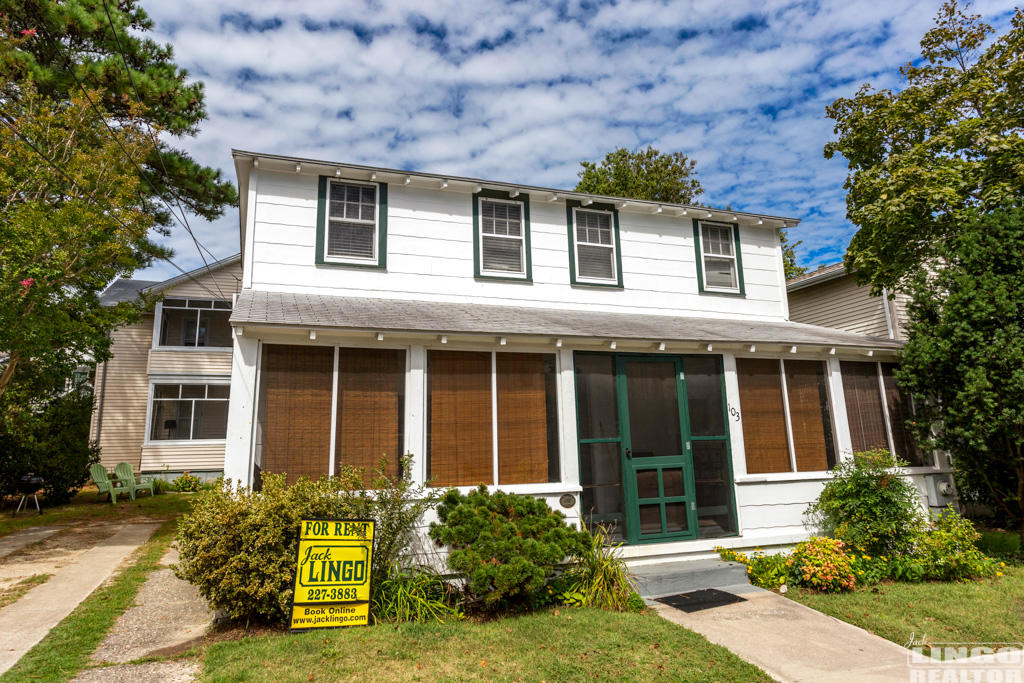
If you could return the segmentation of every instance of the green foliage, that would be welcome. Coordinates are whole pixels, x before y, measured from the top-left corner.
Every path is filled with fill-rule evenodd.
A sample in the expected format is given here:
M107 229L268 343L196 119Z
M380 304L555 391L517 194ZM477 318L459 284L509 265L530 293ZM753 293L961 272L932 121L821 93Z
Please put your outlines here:
M841 461L833 471L833 478L826 483L817 501L808 507L805 514L809 521L826 534L870 555L895 553L907 547L914 539L923 522L917 490L910 481L895 471L902 463L885 449L855 453L852 458Z
M631 597L637 594L635 581L619 551L621 544L610 544L606 528L598 526L588 536L585 546L572 558L573 564L566 572L565 577L569 586L563 595L571 596L568 601L575 606L592 607L617 611L629 611Z
M915 396L929 396L930 400L917 402L917 436L919 443L951 452L961 497L988 505L997 515L997 522L1017 527L1024 535L1024 210L1017 208L970 216L959 225L957 234L944 242L937 251L940 265L914 278L910 284L909 337L897 376L901 384ZM929 427L941 423L942 430L934 435Z
M1015 559L1020 557L1021 545L1021 540L1019 535L1003 531L982 531L976 545L984 554L995 557L1003 557Z
M996 563L977 548L976 543L980 536L969 520L962 517L951 508L947 508L934 520L932 528L919 539L915 553L921 560L924 566L924 578L932 580L951 581L961 581L993 575L996 571Z
M630 150L626 148L617 148L599 162L582 161L576 191L601 195L686 204L692 203L704 192L695 175L696 162L680 152L662 153L649 145L646 149Z
M437 511L440 522L431 523L430 537L440 545L449 546L448 566L455 572L466 578L466 593L482 610L493 610L508 606L528 604L544 593L557 568L568 558L584 553L592 540L589 534L572 529L565 523L563 513L553 510L541 499L498 491L491 494L483 485L466 496L453 489L444 493Z
M767 554L758 550L749 555L725 547L717 547L716 550L723 561L741 563L747 567L748 578L752 585L771 590L776 590L790 582L790 568L787 562L787 555L782 553L774 554Z
M159 477L153 478L153 491L154 495L163 495L169 491L174 490L171 483L164 479Z
M172 46L155 42L148 35L154 24L136 0L63 0L59 3L46 0L0 0L0 12L8 17L11 33L16 36L27 30L35 33L0 60L0 69L16 64L28 71L45 96L59 103L81 95L78 82L103 92L93 97L107 113L116 129L135 121L140 108L136 98L141 99L142 120L155 131L166 131L173 136L195 135L206 116L203 85L174 63ZM184 152L162 140L159 151L150 149L139 163L153 184L139 185L150 211L160 225L169 226L172 220L165 207L154 200L161 194L178 210L179 199L187 211L212 221L237 202L237 192L218 170L201 165ZM130 79L124 63L131 65Z
M198 476L192 475L186 471L178 477L174 479L171 483L175 491L182 492L196 492L200 490L202 485L201 481Z
M0 494L13 494L19 477L31 472L44 477L43 491L48 505L58 505L68 502L89 479L88 467L100 460L100 452L95 443L89 440L89 429L94 398L89 387L83 386L68 393L57 395L44 404L19 413L7 421L0 420Z
M783 258L784 272L786 280L807 273L807 268L798 264L795 252L796 247L803 243L801 239L795 242L790 242L786 230L780 229L779 234Z
M433 622L442 623L463 618L461 612L456 604L457 592L444 578L428 568L418 567L401 568L392 566L378 583L371 597L371 613L375 622L399 623L408 622Z
M410 539L417 519L435 503L435 496L411 484L410 456L402 457L402 476L389 478L382 463L373 480L376 491L363 490L363 471L346 466L336 478L323 477L315 482L304 478L288 486L284 474L264 473L262 492L234 488L228 479L217 489L199 494L191 512L179 521L178 545L182 559L175 569L176 575L196 585L212 607L224 609L231 618L285 621L292 594L299 523L302 518L375 519L372 592L400 562L400 555Z
M855 583L854 573L850 558L845 551L846 545L838 539L819 537L812 537L811 539L798 544L786 562L796 582L803 586L826 592L836 592L853 589Z
M1019 84L1024 82L1024 10L1015 9L1008 33L991 39L992 28L966 12L955 0L948 0L938 12L934 25L921 40L921 58L900 68L904 81L897 90L875 90L866 84L851 98L839 98L825 110L834 122L836 139L824 146L827 159L839 154L848 162L847 193L847 218L859 228L846 253L846 266L878 293L882 287L897 289L908 274L933 261L943 240L958 233L961 225L975 208L985 209L1018 204L1024 192L1024 175L1019 171L1024 152L1024 135L1020 125Z

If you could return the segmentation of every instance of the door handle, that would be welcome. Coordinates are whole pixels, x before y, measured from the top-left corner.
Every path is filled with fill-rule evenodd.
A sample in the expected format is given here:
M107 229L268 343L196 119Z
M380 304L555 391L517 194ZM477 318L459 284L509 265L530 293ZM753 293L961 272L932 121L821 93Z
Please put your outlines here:
M632 458L632 453L630 448L626 448L625 451L625 456L626 458L631 460Z

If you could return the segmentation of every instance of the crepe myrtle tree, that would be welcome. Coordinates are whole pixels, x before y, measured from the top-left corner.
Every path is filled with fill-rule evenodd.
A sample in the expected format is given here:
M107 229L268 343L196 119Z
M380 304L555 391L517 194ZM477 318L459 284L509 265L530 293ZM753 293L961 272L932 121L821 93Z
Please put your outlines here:
M941 5L933 26L921 40L921 58L899 68L904 81L898 90L877 90L865 83L853 97L836 99L825 111L834 122L835 139L824 147L825 158L841 155L847 162L847 218L858 227L844 259L861 283L870 283L874 294L900 289L917 269L931 262L942 249L944 239L956 234L960 225L978 210L985 212L1003 206L1018 205L1024 193L1024 137L1021 108L1024 73L1024 11L1016 9L1008 32L992 38L993 28L965 11L968 4L950 0Z
M1024 209L1018 207L968 215L955 234L938 244L931 268L919 272L910 282L909 337L897 376L902 386L924 400L917 401L913 426L920 443L950 452L961 493L989 505L997 515L1017 527L1024 538Z
M65 101L40 94L29 69L13 69L8 61L0 72L0 420L7 410L22 411L70 377L79 365L109 358L110 332L139 319L139 305L100 306L99 293L114 277L127 275L168 253L148 238L155 219L147 207L136 165L153 151L151 139L136 108L128 107L113 135L84 96L73 94ZM15 34L0 19L0 55L7 57L37 36Z
M680 152L663 153L651 146L642 149L630 150L621 146L610 152L599 162L580 161L581 169L578 173L579 181L574 191L610 196L631 198L680 204L696 204L699 196L704 193L696 174L696 162ZM783 252L785 275L787 279L806 272L806 268L799 266L795 254L795 248L800 242L789 242L786 232L780 229L779 234Z

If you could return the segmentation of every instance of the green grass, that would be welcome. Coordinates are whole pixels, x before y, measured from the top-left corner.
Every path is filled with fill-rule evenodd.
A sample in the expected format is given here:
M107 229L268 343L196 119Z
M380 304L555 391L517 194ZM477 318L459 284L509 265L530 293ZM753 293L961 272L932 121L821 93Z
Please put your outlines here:
M839 594L824 594L795 589L788 592L787 596L817 610L865 629L901 645L906 645L912 633L919 639L925 634L931 642L996 642L1019 641L1024 630L1024 567L1003 567L1004 577L965 583L909 583L883 584Z
M134 552L128 566L84 600L72 613L51 630L47 636L22 657L20 661L0 678L4 683L18 681L67 681L88 665L90 655L102 641L119 616L132 604L139 589L150 571L154 570L175 536L177 524L175 519L164 523L149 540Z
M289 635L285 633L214 644L205 651L203 681L273 681L342 680L368 677L382 681L413 680L660 680L769 681L767 674L696 634L650 613L638 614L566 608L482 623L464 621L442 624L381 625Z
M49 525L67 525L95 521L122 521L140 517L149 517L159 519L166 519L180 515L190 509L190 501L194 499L193 495L174 494L151 496L147 493L139 495L135 502L130 502L126 496L119 496L117 505L110 504L109 497L99 499L93 488L80 491L69 503L51 508L43 507L43 514L20 514L16 517L4 516L0 519L0 536L19 530L36 526Z
M49 574L36 574L24 578L8 588L0 591L0 609L15 602L33 587L46 582L53 575Z

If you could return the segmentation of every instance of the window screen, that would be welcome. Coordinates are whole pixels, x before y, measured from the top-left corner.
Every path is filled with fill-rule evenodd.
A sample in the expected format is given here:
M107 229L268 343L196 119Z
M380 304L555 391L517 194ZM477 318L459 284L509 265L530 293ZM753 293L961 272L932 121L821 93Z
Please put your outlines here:
M511 274L524 274L524 238L522 208L522 202L506 202L481 199L481 270L486 271Z
M346 183L331 181L329 188L328 219L326 255L332 257L373 260L376 254L376 221L377 198L375 186Z
M877 449L889 449L885 419L879 384L877 363L871 362L841 361L841 371L847 412L851 434L853 452Z
M922 466L926 464L923 456L916 445L907 423L914 416L912 399L907 395L903 394L898 386L894 373L896 368L896 364L882 363L881 367L884 390L889 415L894 447L896 454L913 466Z
M615 280L617 276L616 271L614 238L611 213L594 211L575 210L575 233L577 249L577 274L579 278L602 280Z
M500 484L520 484L551 481L558 479L558 430L554 356L547 354L498 353L496 358L497 421L498 433L498 480Z
M155 384L153 391L153 401L151 413L150 441L175 440L226 439L226 433L229 385L183 384Z
M819 360L784 360L794 454L798 471L824 471L835 465L836 457L828 392L825 363Z

